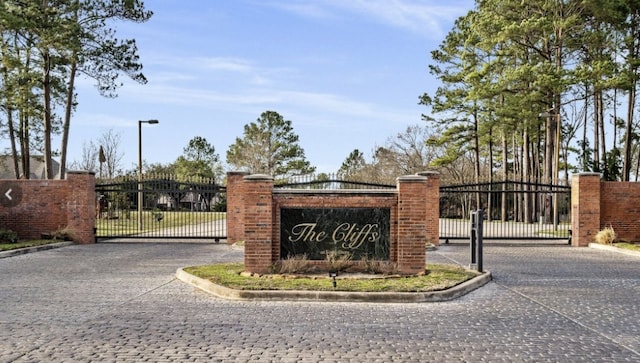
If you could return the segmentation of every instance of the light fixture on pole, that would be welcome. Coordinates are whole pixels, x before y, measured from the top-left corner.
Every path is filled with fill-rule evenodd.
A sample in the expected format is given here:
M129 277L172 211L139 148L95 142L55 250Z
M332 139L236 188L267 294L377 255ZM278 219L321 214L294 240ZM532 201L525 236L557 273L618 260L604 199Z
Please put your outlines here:
M142 120L138 121L138 193L137 214L138 228L138 232L142 232L142 227L143 195L142 186L143 182L142 171L142 123L153 124L157 124L160 122L154 118L150 120Z

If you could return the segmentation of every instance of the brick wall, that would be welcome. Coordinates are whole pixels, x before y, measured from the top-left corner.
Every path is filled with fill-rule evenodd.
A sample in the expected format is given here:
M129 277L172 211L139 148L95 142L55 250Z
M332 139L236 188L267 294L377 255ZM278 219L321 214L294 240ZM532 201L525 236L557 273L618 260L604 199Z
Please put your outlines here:
M272 177L265 175L246 175L234 173L227 178L228 213L227 226L230 243L240 240L245 240L245 271L263 273L269 272L271 266L280 259L280 208L388 208L391 214L390 233L390 260L396 263L401 273L412 274L424 272L426 260L425 242L438 243L439 196L439 175L431 173L398 178L398 186L396 191L326 190L274 190Z
M248 175L243 178L244 182L242 189L244 203L244 207L242 212L243 222L243 235L240 239L245 241L245 250L244 255L245 271L267 273L274 260L273 253L272 229L274 228L273 221L273 205L272 201L273 189L273 178L269 176L257 174L258 175Z
M619 240L628 241L640 241L640 183L630 182L603 182L599 173L583 173L572 176L572 246L585 246L594 241L596 233L606 227L612 227L615 231Z
M227 243L232 244L242 240L244 232L243 231L243 213L244 207L243 178L249 174L246 172L241 172L231 172L227 173L226 193L227 201L227 211L226 215L227 219Z
M67 228L72 234L74 241L80 243L94 243L95 211L95 178L93 173L81 172L68 172L66 180L0 180L0 224L0 228L13 230L18 233L19 239L38 239L44 234Z
M600 186L600 201L601 199L599 228L612 227L620 240L636 241L640 241L640 183L630 182L602 182Z

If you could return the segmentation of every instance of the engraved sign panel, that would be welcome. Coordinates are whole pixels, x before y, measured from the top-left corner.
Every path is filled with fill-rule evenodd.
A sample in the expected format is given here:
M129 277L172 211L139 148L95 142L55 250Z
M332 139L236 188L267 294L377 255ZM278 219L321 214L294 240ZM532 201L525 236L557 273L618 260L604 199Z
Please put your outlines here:
M342 251L350 254L353 260L360 260L365 258L379 260L389 260L390 242L390 208L281 208L280 213L281 218L280 229L281 258L306 254L308 259L315 260L325 260L327 251Z

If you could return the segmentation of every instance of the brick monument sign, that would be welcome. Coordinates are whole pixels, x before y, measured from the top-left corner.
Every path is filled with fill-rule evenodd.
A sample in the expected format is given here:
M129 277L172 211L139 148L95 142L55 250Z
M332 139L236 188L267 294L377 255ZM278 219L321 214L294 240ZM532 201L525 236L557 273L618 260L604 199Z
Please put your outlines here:
M398 271L404 274L419 274L424 272L426 261L426 243L438 244L439 192L439 177L437 173L427 173L398 177L396 190L370 190L348 189L327 190L307 189L275 189L272 176L265 175L251 175L240 172L231 172L227 178L227 231L229 243L245 241L245 271L266 274L277 261L293 256L304 254L312 261L322 266L328 251L338 251L349 253L355 263L362 259L382 260L396 264Z

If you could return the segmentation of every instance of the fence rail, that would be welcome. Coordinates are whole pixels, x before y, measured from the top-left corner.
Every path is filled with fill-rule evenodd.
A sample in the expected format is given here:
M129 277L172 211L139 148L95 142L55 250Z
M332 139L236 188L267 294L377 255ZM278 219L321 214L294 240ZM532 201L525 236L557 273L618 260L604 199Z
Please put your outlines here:
M446 241L452 239L468 239L469 235L468 219L472 210L480 209L484 210L485 222L484 239L556 239L561 240L570 238L570 187L565 185L544 184L512 181L502 182L484 183L444 186L440 188L440 237Z
M170 177L153 177L144 177L141 182L136 178L122 178L97 184L96 191L98 198L97 208L96 235L97 239L118 238L168 238L191 239L212 239L216 241L226 238L226 189L209 179L195 178L180 181Z
M140 183L136 177L101 182L95 187L99 196L97 213L96 234L97 238L161 238L212 239L217 241L226 238L226 188L217 184L212 180L198 178L180 181L166 176L145 176ZM570 187L563 185L541 184L513 181L440 186L440 214L439 227L441 240L469 239L470 235L469 219L472 210L483 209L485 218L484 239L515 239L530 240L553 239L561 240L570 238ZM282 189L327 189L331 190L352 189L395 189L396 185L344 179L338 175L320 174L291 177L275 181L274 187ZM142 207L138 208L138 200L142 200Z

